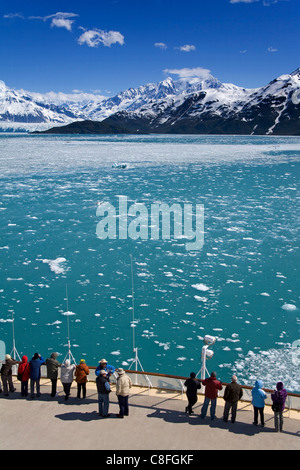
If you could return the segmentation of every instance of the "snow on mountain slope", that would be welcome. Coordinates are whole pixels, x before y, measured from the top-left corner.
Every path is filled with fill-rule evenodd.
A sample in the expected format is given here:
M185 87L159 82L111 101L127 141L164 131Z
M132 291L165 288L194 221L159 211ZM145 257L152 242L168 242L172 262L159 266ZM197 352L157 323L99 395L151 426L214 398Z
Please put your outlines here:
M56 110L53 106L45 104L42 102L35 102L28 93L23 93L7 88L4 82L0 82L0 121L13 122L35 123L46 122L65 123L69 118L69 122L74 116L65 115L62 108Z
M133 111L129 109L114 115L109 119L110 123L118 124L132 131L139 128L139 132L182 133L218 133L271 134L300 135L300 99L294 97L300 92L300 70L298 69L291 74L282 75L264 87L256 89L244 89L231 84L220 84L215 87L199 87L199 90L188 94L182 93L151 102Z
M46 125L63 125L80 120L102 121L109 118L116 123L123 125L129 122L133 129L142 121L145 131L158 131L167 132L171 129L182 129L188 132L189 128L194 132L208 132L210 123L219 126L221 122L226 122L225 130L229 122L248 123L240 128L247 133L254 132L257 127L261 133L271 134L283 125L284 132L288 132L288 120L292 118L294 132L299 120L298 104L293 102L294 93L300 89L300 68L293 73L282 75L264 87L253 89L247 89L228 83L223 84L216 78L211 76L174 80L169 77L158 83L152 83L122 91L113 97L107 98L99 95L87 94L77 94L69 95L48 93L44 95L32 92L12 90L0 81L0 128L26 128L36 125L37 131ZM201 122L206 125L201 127Z

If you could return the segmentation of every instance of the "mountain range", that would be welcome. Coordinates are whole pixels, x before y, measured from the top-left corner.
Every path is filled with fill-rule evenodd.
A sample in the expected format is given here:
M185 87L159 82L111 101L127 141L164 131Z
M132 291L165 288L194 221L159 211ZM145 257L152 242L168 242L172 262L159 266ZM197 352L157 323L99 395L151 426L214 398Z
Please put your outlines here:
M248 89L231 84L222 83L216 78L210 75L205 77L175 80L169 77L158 83L127 89L110 98L91 96L80 99L62 99L58 101L36 93L13 90L0 81L0 130L31 131L51 133L90 133L94 134L129 133L214 134L275 135L300 135L300 68L289 74L281 75L262 88Z

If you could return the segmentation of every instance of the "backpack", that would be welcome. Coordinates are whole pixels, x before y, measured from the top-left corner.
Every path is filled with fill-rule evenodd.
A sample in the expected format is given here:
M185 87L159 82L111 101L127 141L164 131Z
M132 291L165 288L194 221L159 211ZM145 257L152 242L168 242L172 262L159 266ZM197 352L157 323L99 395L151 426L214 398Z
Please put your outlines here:
M281 410L280 403L278 402L276 402L272 404L272 410L275 412L279 412Z

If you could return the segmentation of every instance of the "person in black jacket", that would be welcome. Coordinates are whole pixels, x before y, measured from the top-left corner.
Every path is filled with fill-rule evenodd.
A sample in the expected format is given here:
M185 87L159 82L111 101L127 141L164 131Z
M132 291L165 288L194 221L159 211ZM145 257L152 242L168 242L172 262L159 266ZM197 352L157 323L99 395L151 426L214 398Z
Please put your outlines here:
M185 410L190 416L193 412L192 408L196 403L198 398L197 395L197 390L201 388L201 385L200 380L196 379L196 374L193 372L190 373L190 378L185 381L184 385L186 388L186 394L188 401L188 405Z
M227 423L230 410L231 408L231 422L233 423L235 422L238 402L243 396L243 391L241 386L237 382L237 378L234 374L232 377L232 382L226 386L223 398L224 398L225 402L223 417L223 421Z
M52 385L51 390L51 397L55 397L57 394L57 388L58 370L61 365L57 360L58 355L59 354L55 352L51 354L51 357L46 359L47 372L47 376L51 381Z
M109 416L108 412L109 408L109 394L111 390L110 387L109 379L107 377L107 373L103 368L100 372L99 376L97 377L96 382L98 394L99 416L101 416L105 418Z

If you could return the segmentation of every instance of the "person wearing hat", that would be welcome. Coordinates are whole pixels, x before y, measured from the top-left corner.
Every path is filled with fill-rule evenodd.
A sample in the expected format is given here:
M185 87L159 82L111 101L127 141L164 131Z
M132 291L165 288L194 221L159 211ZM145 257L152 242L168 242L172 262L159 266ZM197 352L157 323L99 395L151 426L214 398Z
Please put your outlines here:
M121 368L119 368L115 371L118 373L118 377L116 383L116 394L118 398L119 406L119 413L117 416L120 418L124 418L124 416L128 416L129 412L128 400L131 386L132 386L132 382L129 376L126 375L124 370Z
M89 375L89 369L87 365L85 364L85 360L81 359L79 364L77 365L75 370L75 374L77 385L77 399L81 399L81 389L83 394L83 398L86 398L86 383L88 380L87 376Z
M233 374L231 381L231 383L226 386L223 397L225 401L223 416L223 421L227 423L230 410L231 410L231 422L233 423L235 422L238 402L243 396L243 390L241 386L237 382L237 377Z
M18 364L19 364L19 362L11 358L10 354L6 354L5 357L5 362L2 366L1 371L1 378L3 386L4 395L9 397L9 392L13 392L16 390L13 384L12 375L12 366Z
M97 386L98 396L99 416L101 416L104 418L108 417L109 403L109 394L111 390L110 387L109 379L108 379L106 371L102 369L96 379L96 384Z
M95 374L97 378L100 374L100 370L105 370L107 374L107 378L109 379L109 378L115 371L116 370L114 366L108 364L106 360L107 359L101 359L99 362L99 364L95 371Z
M200 380L196 379L196 374L193 372L190 373L190 378L185 381L184 385L186 388L186 394L188 401L188 406L187 406L185 411L190 415L193 413L192 408L196 403L198 398L197 394L197 390L201 388L201 385Z
M200 418L204 419L206 415L209 404L211 403L210 412L211 420L214 420L215 416L216 405L218 393L218 390L222 390L222 384L216 377L216 372L211 372L210 377L203 380L202 383L205 387L205 397L200 416Z

